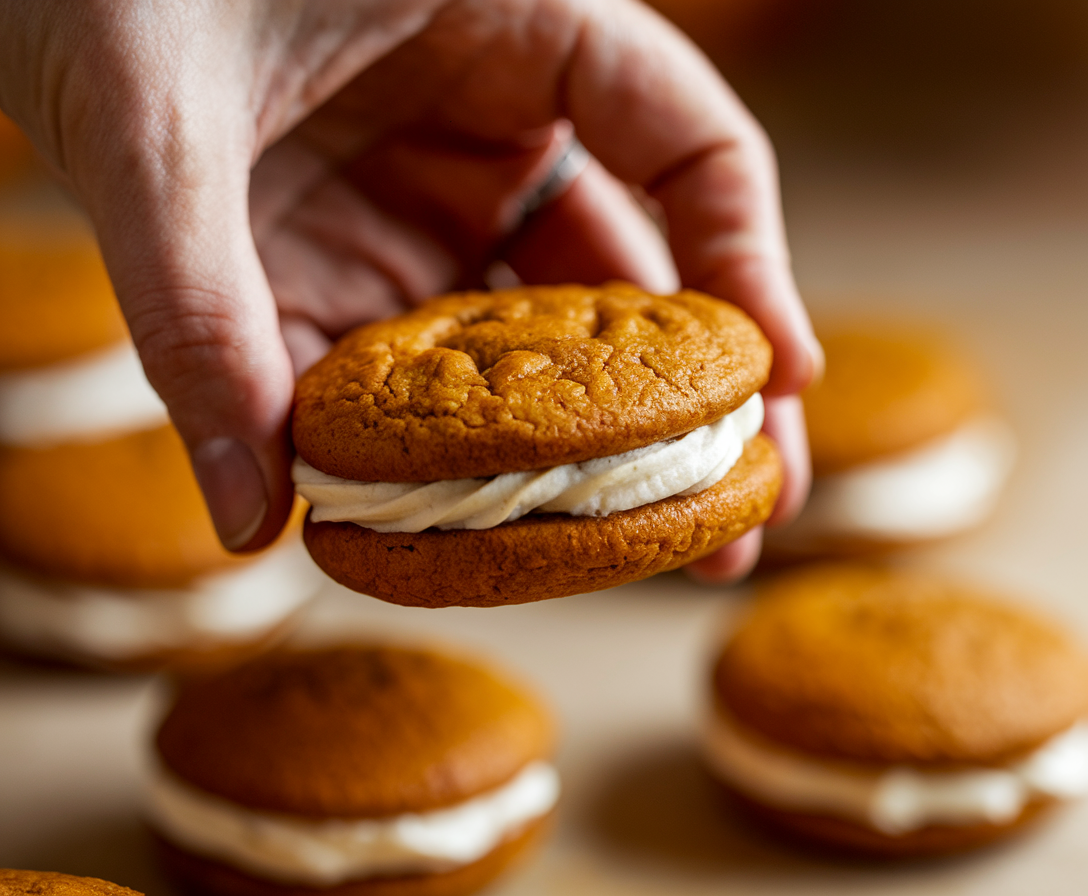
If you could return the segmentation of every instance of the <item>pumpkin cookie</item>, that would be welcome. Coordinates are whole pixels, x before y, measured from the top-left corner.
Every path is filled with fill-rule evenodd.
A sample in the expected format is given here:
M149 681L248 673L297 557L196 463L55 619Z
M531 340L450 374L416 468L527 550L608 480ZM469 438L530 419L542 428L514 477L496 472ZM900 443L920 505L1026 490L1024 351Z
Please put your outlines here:
M280 638L325 580L301 544L301 506L279 542L261 553L245 557L229 554L219 544L177 433L169 426L100 443L70 444L42 450L0 447L0 642L18 653L120 671L214 667L234 662Z
M127 338L127 328L119 310L112 287L90 227L74 214L24 217L0 212L0 371L38 367L113 347Z
M826 555L844 556L941 539L974 527L990 513L1011 468L1016 445L1009 425L989 408L979 372L948 341L934 331L888 324L857 323L817 329L826 355L826 377L803 394L815 479L808 503L796 522L768 533L766 543L768 558L798 558Z
M80 877L59 873L10 869L0 869L0 892L7 896L144 896L134 890L96 878Z
M285 625L319 588L323 578L306 554L299 537L300 512L277 545L253 558L229 554L219 543L177 432L167 426L100 442L75 443L40 449L0 446L0 636L17 650L103 667L128 670L215 664L261 645L282 631Z
M166 409L146 379L123 322L93 238L84 226L57 213L52 227L33 217L17 231L7 232L0 214L0 373L0 640L17 652L119 670L217 666L238 659L280 637L324 580L300 544L301 513L278 545L258 555L238 557L221 548L179 436L169 423Z
M780 465L772 443L759 435L763 406L758 391L770 374L770 345L750 319L732 305L692 292L658 297L618 282L599 288L577 286L524 288L443 297L402 316L354 330L299 380L293 423L296 487L314 507L305 527L306 542L319 565L347 587L400 604L432 606L518 603L608 587L682 565L712 551L768 518L780 486Z
M834 565L802 569L772 581L725 646L712 672L713 707L704 739L710 770L745 804L783 828L819 842L877 854L907 856L958 851L1001 838L1059 801L1088 794L1088 658L1057 626L974 590L938 580L869 567Z
M468 894L485 885L538 839L558 799L558 777L549 760L554 738L551 720L536 698L491 669L433 651L381 645L351 645L300 651L276 651L226 673L183 686L158 731L147 787L150 823L161 840L166 867L196 892L219 894L354 896L358 894Z

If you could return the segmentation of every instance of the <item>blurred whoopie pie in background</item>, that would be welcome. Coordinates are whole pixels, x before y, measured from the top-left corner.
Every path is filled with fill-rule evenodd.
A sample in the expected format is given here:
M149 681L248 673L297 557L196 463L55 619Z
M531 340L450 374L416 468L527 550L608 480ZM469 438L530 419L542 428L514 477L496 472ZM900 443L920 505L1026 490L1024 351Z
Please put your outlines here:
M961 851L1008 836L1059 802L1088 795L1088 657L1057 624L992 598L988 592L933 578L861 565L834 564L795 569L767 582L747 615L725 643L711 673L712 706L705 730L705 757L714 776L749 810L792 834L819 843L876 855L904 857Z
M955 535L980 524L992 511L1010 471L1015 453L1015 440L1009 425L990 405L980 372L947 338L932 329L888 323L858 322L816 328L826 353L826 375L803 394L814 472L813 488L806 507L795 522L767 533L766 552L769 559L854 555L925 543Z
M224 673L182 686L156 734L147 779L148 819L159 839L166 870L195 893L219 894L355 896L359 894L468 894L481 888L529 850L545 831L559 795L558 775L550 761L555 738L551 717L535 696L502 674L478 663L431 650L378 644L357 644L301 650L276 650Z
M131 670L221 663L263 645L286 630L292 617L325 581L301 546L299 518L271 550L244 557L230 554L220 545L181 441L141 369L92 235L75 215L50 215L19 221L0 214L0 641L20 652L112 669Z

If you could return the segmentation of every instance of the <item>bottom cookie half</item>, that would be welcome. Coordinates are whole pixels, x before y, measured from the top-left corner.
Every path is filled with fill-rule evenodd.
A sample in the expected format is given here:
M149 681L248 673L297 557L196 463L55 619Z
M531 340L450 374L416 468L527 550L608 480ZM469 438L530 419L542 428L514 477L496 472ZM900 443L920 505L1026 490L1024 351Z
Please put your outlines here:
M221 863L185 852L156 836L156 845L160 860L167 873L189 893L201 896L467 896L480 890L523 858L538 845L551 823L550 815L533 822L518 834L475 862L443 872L392 877L374 877L322 888L283 884L254 877Z
M562 514L531 515L491 529L382 533L350 523L305 522L304 538L312 557L327 574L348 588L398 604L416 606L490 606L521 603L605 589L679 567L708 554L768 519L782 484L781 464L773 442L762 435L748 443L740 460L719 483L693 496L675 497L605 517L574 517Z
M296 618L292 617L268 632L251 640L173 649L152 649L147 653L121 659L106 658L72 650L58 649L41 649L7 638L0 631L0 658L8 658L12 661L62 669L126 675L140 675L164 671L184 677L202 677L240 664L265 652L288 637L295 626Z
M825 847L841 853L884 859L908 859L951 855L983 847L1014 835L1049 812L1057 804L1052 800L1038 800L1028 804L1016 818L1004 823L978 823L960 826L930 825L899 835L889 835L870 827L833 817L788 811L758 803L721 784L728 798L768 826L804 842Z

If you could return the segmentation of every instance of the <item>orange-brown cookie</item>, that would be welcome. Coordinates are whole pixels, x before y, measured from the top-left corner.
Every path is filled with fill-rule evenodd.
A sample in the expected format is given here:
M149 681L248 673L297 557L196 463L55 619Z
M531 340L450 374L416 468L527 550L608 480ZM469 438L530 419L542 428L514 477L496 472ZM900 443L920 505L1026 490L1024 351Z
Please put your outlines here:
M794 832L840 846L894 856L953 851L1001 837L1055 801L1088 792L1088 657L1058 627L1024 611L989 599L982 591L935 579L863 565L825 565L796 570L769 583L717 659L712 676L714 707L705 737L709 766L725 785Z
M856 557L939 541L975 528L992 513L1013 463L1016 442L1009 425L988 407L979 372L950 342L932 330L889 323L858 322L817 328L827 356L826 377L803 394L815 476L808 503L794 523L767 533L765 559L772 561L827 557Z
M392 482L420 482L488 476L573 463L628 451L688 432L736 409L767 381L771 359L770 346L754 323L733 305L692 292L656 297L628 284L600 286L527 287L488 293L469 293L432 300L413 312L354 330L299 379L292 433L299 455L318 470L347 479Z
M759 435L749 443L738 464L719 483L693 496L669 498L643 507L599 517L578 517L562 514L532 515L489 529L452 532L382 533L351 523L305 523L304 536L312 557L329 576L351 589L395 603L414 606L490 606L527 602L601 590L682 566L731 541L769 517L781 485L781 466L771 440Z
M129 675L164 672L181 677L202 677L239 664L263 653L284 641L296 628L300 612L293 612L267 630L256 634L248 633L245 638L208 643L194 642L181 647L152 646L145 652L123 657L109 657L70 647L45 650L39 645L20 643L18 639L10 637L0 621L0 655L17 662L65 670L85 670L110 674Z
M182 685L155 738L155 769L149 781L150 824L167 845L168 866L184 880L214 893L469 893L482 886L534 841L553 810L558 788L554 770L548 762L554 739L552 720L535 697L491 669L435 651L382 645L349 645L307 650L278 650L224 673ZM229 834L254 826L264 829L278 851L253 854L248 837ZM324 843L326 863L311 864L306 846ZM405 815L412 816L415 834L399 831ZM467 811L475 834L465 839ZM348 836L345 825L371 833Z
M824 378L803 393L814 472L817 477L909 450L952 431L985 408L984 392L979 374L945 338L933 331L917 327L861 323L821 329L818 334L827 359Z
M121 587L166 588L184 586L198 576L247 562L221 547L189 464L183 443L171 425L97 442L75 442L46 448L0 447L0 556L21 567L45 575L76 581Z
M41 366L61 361L118 343L128 335L95 240L87 227L67 218L54 221L34 219L29 222L0 214L0 371Z
M967 825L949 825L933 824L905 833L889 835L868 827L825 815L780 810L747 798L737 791L722 785L727 797L774 831L795 838L800 846L816 844L847 855L909 860L913 858L951 855L985 847L1013 836L1041 820L1057 806L1056 800L1036 800L1027 804L1013 820L999 823L985 822Z
M0 446L0 639L17 651L115 671L213 668L246 656L280 638L291 627L299 611L320 588L324 578L308 557L299 538L304 507L300 501L283 537L268 550L246 556L230 555L219 544L179 436L170 425L101 442L71 443L40 449Z
M534 287L447 296L399 317L353 330L299 380L293 422L294 440L305 469L296 469L296 481L319 515L307 528L307 541L319 564L348 586L391 601L417 605L494 605L554 597L615 585L696 559L766 520L780 487L779 461L771 444L753 438L761 420L750 413L769 374L771 355L767 340L748 317L730 304L688 290L673 296L654 296L626 283L599 286ZM755 427L737 439L729 463L716 471L717 485L696 475L689 483L631 499L647 483L669 478L625 467L625 499L607 510L565 508L561 515L536 514L552 497L490 522L442 522L443 532L420 526L398 531L399 518L379 524L351 509L361 504L351 497L328 513L319 494L333 476L332 489L361 484L441 483L446 495L485 487L485 480L507 474L542 473L605 458L617 465L633 451L659 448L721 422L735 411ZM488 494L472 500L508 505Z
M155 838L158 855L167 872L195 896L203 896L210 893L225 896L325 896L466 896L481 890L537 849L549 826L550 816L533 822L476 861L447 870L430 873L365 878L321 889L278 883L258 878L225 864L183 851L158 837Z
M78 877L60 873L7 869L0 869L0 892L6 896L143 896L136 891L96 878Z

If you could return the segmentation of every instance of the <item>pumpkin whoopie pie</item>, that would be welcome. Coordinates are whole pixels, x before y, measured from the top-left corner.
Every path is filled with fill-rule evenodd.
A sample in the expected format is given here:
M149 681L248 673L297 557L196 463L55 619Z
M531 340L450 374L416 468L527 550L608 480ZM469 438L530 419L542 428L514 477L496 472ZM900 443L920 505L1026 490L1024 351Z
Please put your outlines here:
M0 893L4 896L143 896L136 891L101 879L75 876L60 873L10 869L0 869Z
M705 555L767 519L780 488L781 469L773 443L759 434L763 407L758 391L767 380L772 359L769 344L752 320L730 304L691 291L657 297L625 283L600 286L528 287L441 297L394 319L359 327L340 340L298 383L293 423L297 491L314 506L305 527L305 542L320 567L348 588L396 603L425 606L508 604L593 591L672 569Z
M200 666L230 662L283 634L297 613L325 580L307 555L299 537L301 510L275 546L256 556L230 555L218 540L179 436L170 424L97 442L76 442L41 448L0 446L0 638L18 651L119 671Z
M845 322L816 328L827 358L824 379L803 393L814 472L813 488L806 507L792 524L767 532L767 557L784 559L826 556L846 557L945 538L976 526L991 512L1011 468L1016 445L1010 427L990 406L981 374L943 334L921 326L869 321Z
M180 439L144 373L126 331L93 238L78 221L58 215L55 228L34 223L17 232L0 228L0 640L18 652L122 670L220 663L257 648L283 633L298 610L324 581L301 545L299 518L275 548L241 559L220 546Z
M746 806L779 827L813 841L872 854L904 857L960 851L1004 837L1059 801L1088 794L1088 658L1057 625L989 597L985 592L936 579L860 565L824 565L795 570L768 583L749 613L725 645L712 671L713 706L705 733L705 754L713 774Z
M558 775L549 761L555 737L550 716L534 696L490 668L434 650L377 644L356 644L307 649L279 649L221 674L182 685L157 733L147 778L148 816L168 871L195 892L239 896L391 896L471 893L487 884L540 838L558 800Z

